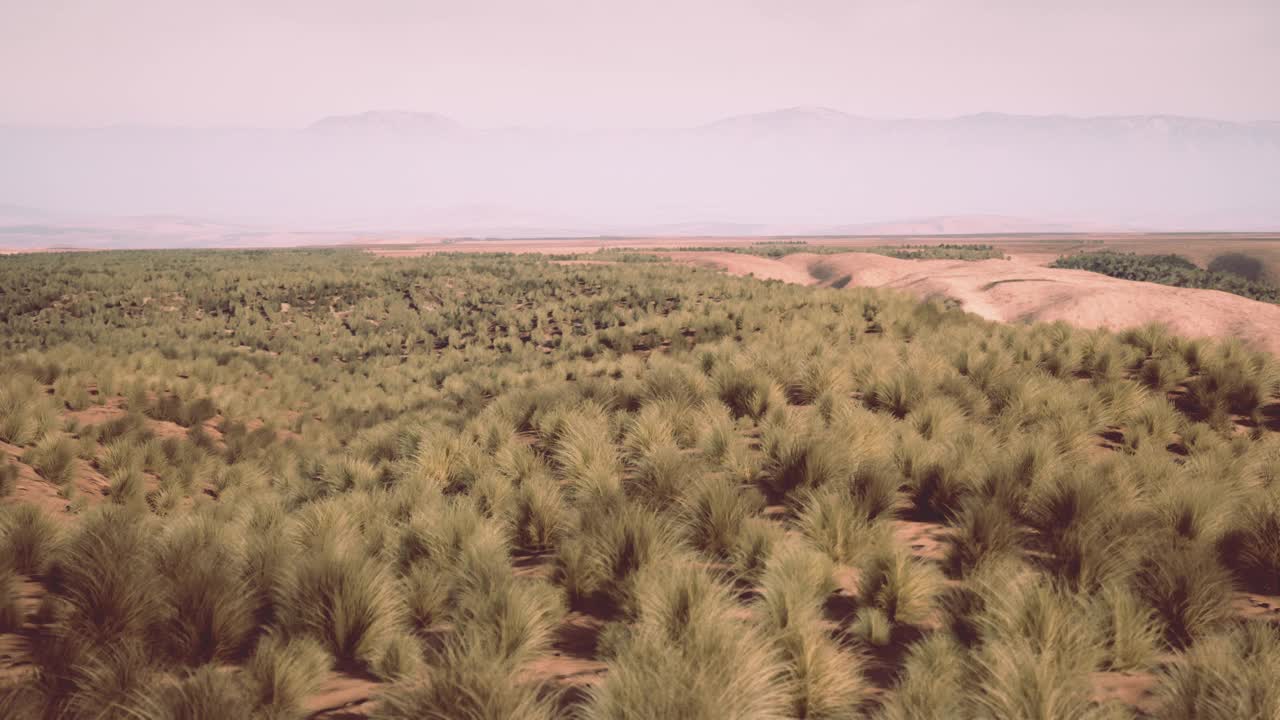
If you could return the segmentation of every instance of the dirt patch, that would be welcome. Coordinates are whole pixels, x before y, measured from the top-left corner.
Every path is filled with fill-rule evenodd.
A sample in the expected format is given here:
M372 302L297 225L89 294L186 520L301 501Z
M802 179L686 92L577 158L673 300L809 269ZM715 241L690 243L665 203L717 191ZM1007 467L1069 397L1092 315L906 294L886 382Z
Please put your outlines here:
M1091 697L1097 703L1118 702L1146 714L1154 713L1159 709L1154 692L1159 680L1153 673L1125 672L1096 672L1091 674Z
M335 672L330 674L315 693L301 703L308 718L326 718L330 720L341 718L367 717L372 713L375 696L382 685L372 678L356 676Z

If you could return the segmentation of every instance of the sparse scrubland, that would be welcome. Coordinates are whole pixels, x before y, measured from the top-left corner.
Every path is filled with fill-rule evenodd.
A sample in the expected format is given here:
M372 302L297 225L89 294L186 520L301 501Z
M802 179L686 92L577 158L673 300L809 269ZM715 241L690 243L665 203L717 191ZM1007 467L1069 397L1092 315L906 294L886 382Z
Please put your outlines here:
M1216 257L1209 265L1208 269L1202 268L1182 256L1174 254L1158 254L1150 255L1109 251L1072 254L1059 258L1049 267L1087 270L1123 279L1150 282L1180 287L1218 290L1265 302L1280 303L1280 288L1267 281L1262 261L1242 253L1225 253Z
M9 257L0 260L0 643L21 649L0 659L0 717L29 718L554 718L1173 718L1280 718L1280 450L1277 360L1236 343L1181 339L1153 326L1118 334L1053 324L994 324L950 306L883 291L799 287L654 262L569 267L531 256L376 257L352 251L114 253Z
M970 261L1005 258L1004 252L989 244L968 243L900 244L876 246L810 244L805 241L763 241L746 245L700 246L678 247L670 250L697 252L729 252L773 258L778 258L797 253L830 254L861 252L883 255L900 259L930 259ZM626 252L625 247L618 252Z

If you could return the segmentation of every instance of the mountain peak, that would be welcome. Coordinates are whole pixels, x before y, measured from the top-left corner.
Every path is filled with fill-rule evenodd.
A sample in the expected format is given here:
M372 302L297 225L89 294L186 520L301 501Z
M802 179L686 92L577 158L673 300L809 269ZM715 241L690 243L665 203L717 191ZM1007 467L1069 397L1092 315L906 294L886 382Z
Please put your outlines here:
M801 130L806 131L841 130L858 123L861 119L838 110L822 106L803 105L768 111L732 116L712 123L704 127L716 129L729 129L783 131Z
M369 111L363 113L325 117L312 124L309 130L332 132L371 132L401 134L416 134L454 132L462 128L454 119L440 114L398 111Z

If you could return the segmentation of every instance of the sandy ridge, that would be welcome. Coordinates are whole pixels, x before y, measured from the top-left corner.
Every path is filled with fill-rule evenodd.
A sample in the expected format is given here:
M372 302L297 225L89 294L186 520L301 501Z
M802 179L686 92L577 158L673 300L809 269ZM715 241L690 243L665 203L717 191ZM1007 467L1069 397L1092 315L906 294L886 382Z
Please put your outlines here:
M1045 267L1029 258L1016 257L1006 260L961 261L945 260L906 260L868 253L847 253L831 255L795 254L778 259L726 252L677 252L664 254L674 261L721 269L728 273L809 285L842 285L899 289L921 297L945 296L961 301L967 311L1000 322L1065 322L1080 327L1118 330L1159 322L1181 335L1195 337L1238 338L1257 348L1280 354L1280 306L1219 291L1179 288L1152 283L1124 280L1086 271Z

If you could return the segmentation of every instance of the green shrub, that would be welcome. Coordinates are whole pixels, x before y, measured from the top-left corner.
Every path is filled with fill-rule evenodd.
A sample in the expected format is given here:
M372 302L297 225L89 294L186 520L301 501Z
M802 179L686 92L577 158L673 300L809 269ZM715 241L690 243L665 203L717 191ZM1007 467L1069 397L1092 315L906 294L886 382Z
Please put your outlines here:
M1158 283L1172 286L1219 290L1266 302L1280 302L1280 289L1260 281L1250 279L1234 270L1224 271L1224 263L1215 258L1209 269L1202 269L1182 256L1169 254L1148 255L1103 251L1076 254L1059 258L1049 267L1082 269L1124 279ZM1232 260L1226 265L1236 269L1244 268L1248 263Z

